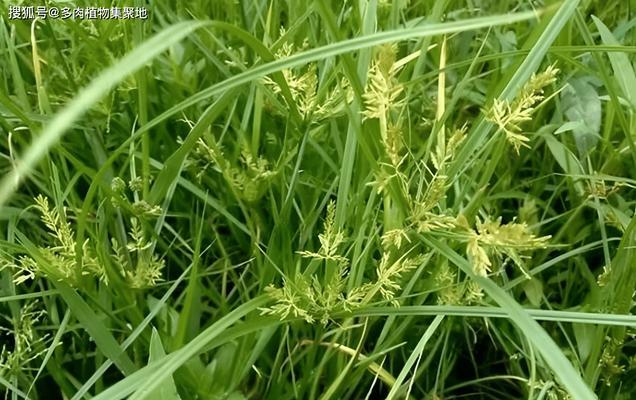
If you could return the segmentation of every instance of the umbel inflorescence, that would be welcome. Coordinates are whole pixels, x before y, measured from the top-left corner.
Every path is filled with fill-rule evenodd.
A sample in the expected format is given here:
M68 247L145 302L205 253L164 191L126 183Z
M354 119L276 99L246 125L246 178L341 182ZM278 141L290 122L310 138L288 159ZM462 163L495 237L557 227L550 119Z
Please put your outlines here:
M130 218L129 238L122 246L116 238L111 238L112 251L109 264L115 269L107 273L106 262L98 258L96 250L90 239L86 239L78 246L75 232L71 226L66 209L62 207L50 207L48 197L38 195L35 199L35 206L41 216L41 220L55 244L48 246L29 246L30 250L28 254L22 255L10 261L6 259L2 259L2 268L12 268L16 285L42 276L55 281L63 282L75 288L83 288L88 287L86 279L95 278L107 285L115 274L131 288L140 289L153 287L162 279L161 274L165 262L155 254L153 243L149 241L141 226L140 219L148 215L153 215L161 209L149 206L144 202L137 202L128 205L137 215ZM118 177L113 183L114 192L120 197L112 200L126 201ZM78 247L82 252L81 257L76 256Z
M362 113L365 119L378 121L385 157L380 163L373 186L384 198L385 226L381 239L383 252L375 262L375 279L348 289L350 260L345 256L346 235L334 223L335 203L328 204L323 233L319 235L320 248L316 251L302 250L297 252L303 259L321 263L323 269L311 274L302 270L292 276L285 276L281 286L270 285L267 290L273 301L273 305L262 309L262 313L277 315L281 318L301 318L308 322L320 321L325 324L335 314L364 306L377 299L396 305L403 286L402 279L407 272L422 264L428 250L418 242L417 235L441 234L452 243L465 246L465 252L475 274L483 276L500 271L495 267L509 259L529 278L523 262L523 253L548 247L550 236L537 236L525 222L512 221L504 223L501 218L475 218L471 224L464 215L442 205L451 183L447 171L466 135L467 125L439 135L430 157L431 165L416 159L406 145L403 135L403 111L407 104L402 98L404 89L397 76L402 64L396 60L397 47L389 45L379 47L371 67L363 98L364 106ZM534 75L521 89L516 99L511 102L497 100L486 112L487 118L496 123L518 153L521 146L527 146L529 138L522 134L521 124L529 119L539 102L544 101L543 88L555 81L558 70L553 65L543 72ZM451 265L437 270L435 279L442 287L438 291L438 303L474 302L482 300L483 295L479 286L470 281L468 285L456 285L458 276ZM396 190L406 201L408 214L401 217L395 211L398 200L395 196ZM415 188L412 182L421 182Z

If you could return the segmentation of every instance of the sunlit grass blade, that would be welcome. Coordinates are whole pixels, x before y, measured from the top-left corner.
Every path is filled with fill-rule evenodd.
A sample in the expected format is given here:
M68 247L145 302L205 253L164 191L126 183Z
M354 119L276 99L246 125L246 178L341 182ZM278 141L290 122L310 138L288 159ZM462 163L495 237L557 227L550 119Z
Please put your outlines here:
M307 64L311 62L387 43L391 43L418 37L426 37L467 31L500 25L504 25L538 18L537 12L522 12L514 14L498 15L441 23L405 28L358 37L319 47L255 67L202 90L198 93L168 109L147 124L148 128L181 111L210 97L281 70Z
M18 186L20 181L26 177L35 165L49 150L78 118L105 95L110 89L172 45L185 37L195 30L205 25L205 22L183 22L166 29L138 47L115 64L103 72L86 87L80 91L75 98L60 111L55 116L51 121L47 123L43 131L35 137L33 142L17 164L15 168L0 181L0 206L4 205Z

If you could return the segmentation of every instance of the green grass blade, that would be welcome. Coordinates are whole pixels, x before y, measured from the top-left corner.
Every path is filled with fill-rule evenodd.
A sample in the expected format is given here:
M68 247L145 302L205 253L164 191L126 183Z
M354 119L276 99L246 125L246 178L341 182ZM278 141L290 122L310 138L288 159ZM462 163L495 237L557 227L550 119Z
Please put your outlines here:
M53 339L50 345L45 354L40 367L37 372L36 375L27 392L27 397L31 391L40 375L46 366L53 353L57 346L60 342L62 335L64 334L71 315L69 310L67 310Z
M583 380L581 374L573 366L553 340L546 332L512 297L499 287L490 279L481 277L474 274L470 265L466 259L462 257L445 244L433 238L427 237L421 237L425 244L436 250L478 283L485 291L496 302L506 311L513 322L542 356L548 364L554 374L573 397L577 399L588 400L596 399L595 395Z
M149 396L151 399L164 400L178 400L181 398L178 393L172 376L171 376L164 380L153 390ZM149 354L150 352L148 363L159 362L165 359L166 355L158 333L153 327L151 337Z
M186 362L204 349L208 343L220 335L229 327L249 313L254 311L270 300L267 296L256 298L246 302L228 314L224 316L202 332L181 349L174 353L174 357L168 362L163 363L142 385L141 384L129 398L131 400L151 398L151 393L155 389L167 378Z
M571 18L579 4L579 0L566 0L552 18L545 30L542 33L520 66L508 80L505 86L497 97L502 100L508 100L512 99L520 88L532 75L537 69L554 41L565 25ZM494 125L481 117L476 127L472 129L447 172L449 176L455 176L463 166L467 165L468 158L484 143Z
M78 320L82 326L91 336L100 350L126 375L132 374L137 369L132 361L112 335L106 326L97 318L95 318L95 313L81 297L78 293L66 284L62 282L56 282L55 286L73 314Z
M20 181L27 176L35 165L49 150L71 126L76 120L107 93L110 89L129 75L133 73L159 54L197 29L205 25L205 22L184 22L172 26L159 33L131 52L101 74L86 87L48 123L42 132L29 147L14 169L0 181L0 206L4 205L18 186Z
M189 152L193 149L197 142L207 130L214 121L235 97L235 91L229 91L224 94L209 107L204 112L176 152L167 159L158 175L154 184L150 192L149 200L151 204L158 204L163 198L174 181L179 175L182 169L183 164Z
M632 107L636 109L636 74L628 57L627 54L619 52L609 52L608 56L617 80L625 98L629 101ZM620 44L607 27L601 20L594 16L591 16L599 32L603 42L605 45L619 46Z
M387 43L392 43L419 37L424 37L455 33L502 25L511 24L536 18L538 13L532 12L522 12L512 14L496 15L450 22L431 24L376 33L371 35L362 36L319 47L255 67L209 87L170 108L148 123L147 128L187 108L217 94L282 70L304 65L311 62Z
M118 368L126 375L133 373L136 369L135 365L121 347L101 320L95 317L95 313L76 291L64 282L54 280L53 284L56 288L59 294L67 304L72 313L78 320L82 326L91 336L102 353L113 361ZM27 238L20 232L16 232L17 236L22 244L31 256L39 263L48 263L41 255L37 247Z
M143 320L131 333L122 344L122 348L124 351L137 340L137 339L150 324L163 307L168 301L172 295L190 271L191 267L185 269L178 279L174 281L170 287L148 313ZM95 383L106 371L112 364L112 360L108 360L98 368L95 372L73 396L72 400L77 400L85 396L88 391Z
M470 317L493 318L509 318L510 314L503 307L465 306L433 305L428 306L402 306L398 308L381 306L364 308L353 312L352 314L359 317L384 316L433 316L437 315ZM631 327L636 327L636 316L628 314L617 314L595 313L572 311L529 309L523 310L534 319L544 321L555 321L586 324L592 324Z
M270 325L278 325L280 321L270 318L266 321L260 320L256 323L246 323L239 326L227 328L231 325L250 312L265 304L269 300L263 296L247 302L219 320L203 331L187 345L181 349L167 355L162 362L149 364L94 397L93 400L112 400L121 399L135 392L134 396L144 396L155 388L160 382L150 382L160 376L167 376L171 374L190 358L201 352L208 351L225 343L249 333L260 331Z
M421 356L426 345L434 334L444 318L444 315L437 315L433 320L424 333L415 348L410 355L387 396L387 399L394 399L399 394L402 384L405 380L407 375L415 363Z

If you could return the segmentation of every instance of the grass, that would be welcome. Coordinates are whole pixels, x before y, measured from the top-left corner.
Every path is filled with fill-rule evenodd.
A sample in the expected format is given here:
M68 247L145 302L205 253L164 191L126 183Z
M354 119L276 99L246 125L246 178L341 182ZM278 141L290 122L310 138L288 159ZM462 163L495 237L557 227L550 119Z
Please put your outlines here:
M6 398L122 399L458 399L631 399L636 397L636 368L634 303L636 244L636 131L635 12L629 2L588 0L540 1L287 1L143 2L106 5L148 7L149 20L11 20L3 13L0 34L0 382ZM99 5L78 1L64 3L84 7Z

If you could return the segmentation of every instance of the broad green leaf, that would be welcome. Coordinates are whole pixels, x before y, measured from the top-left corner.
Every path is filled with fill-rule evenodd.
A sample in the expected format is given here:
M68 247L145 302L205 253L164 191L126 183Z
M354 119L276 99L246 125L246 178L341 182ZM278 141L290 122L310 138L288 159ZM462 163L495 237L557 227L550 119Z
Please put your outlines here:
M529 280L523 284L523 289L525 293L528 300L533 307L539 307L541 303L543 296L543 283L538 279L534 278Z
M95 312L74 289L70 287L67 283L60 281L53 281L53 284L62 298L66 303L73 314L95 342L99 350L113 362L126 375L132 374L136 369L135 365L112 335L109 329L105 326L100 318L95 318ZM25 235L18 231L16 233L19 240L26 250L29 255L38 263L43 264L47 263L46 259L42 256L39 250Z
M636 108L636 75L627 55L627 54L619 52L609 52L608 56L617 81L625 97L630 103L632 108ZM612 34L605 24L601 20L594 16L591 16L601 36L603 43L607 45L614 45L619 46L620 44Z
M574 124L571 127L580 156L584 156L595 147L600 137L599 135L601 124L601 102L598 93L588 79L580 78L573 78L568 81L568 84L561 93L561 99L565 114L569 121Z
M583 168L579 161L573 153L562 143L550 134L542 135L550 151L557 162L564 172L570 176L572 180L577 193L582 196L585 190L582 179L579 177L583 176Z
M172 375L159 384L148 396L149 399L166 400L180 400L181 398L178 393ZM164 360L166 355L157 330L154 327L151 335L148 364Z
M586 362L591 352L593 344L595 337L594 333L595 331L594 327L588 325L578 324L573 324L572 327L576 341L577 346L578 354L582 362Z

